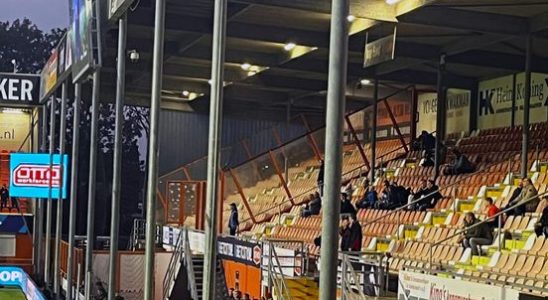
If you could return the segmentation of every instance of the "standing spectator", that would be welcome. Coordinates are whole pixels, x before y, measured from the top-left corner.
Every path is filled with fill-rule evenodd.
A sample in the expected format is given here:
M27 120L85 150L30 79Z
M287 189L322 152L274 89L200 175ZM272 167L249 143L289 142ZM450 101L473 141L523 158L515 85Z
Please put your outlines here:
M231 209L231 213L229 218L229 222L228 227L229 225L229 232L231 236L232 236L236 235L238 231L239 223L238 211L237 207L235 203L231 203L230 205Z
M543 235L548 238L548 206L545 206L542 212L542 214L539 220L535 225L535 232L537 236L539 236ZM548 202L548 196L544 196L543 201Z
M351 233L349 225L349 219L347 216L343 216L341 220L342 223L340 228L339 229L339 233L341 237L341 242L340 247L341 251L348 251L351 247Z
M485 200L487 204L486 208L485 209L485 213L488 219L489 219L496 215L500 212L500 209L495 205L493 200L491 197L487 197ZM488 223L492 229L498 226L498 218L495 218L487 222Z
M466 229L465 233L460 239L462 243L465 248L470 248L473 255L481 255L481 245L489 245L493 243L493 236L491 228L487 223L481 223L481 224L472 228ZM464 227L467 228L477 224L480 222L471 211L465 214Z
M11 206L12 210L14 207L19 213L20 211L20 209L18 203L18 199L19 198L11 196L13 197L10 197L11 201ZM9 190L8 192L8 197L9 195Z
M417 139L417 145L419 150L425 151L425 154L431 153L435 149L436 139L432 134L427 132L428 131L423 130L420 135Z
M351 214L350 217L350 242L351 240L350 246L350 250L353 251L361 251L362 245L363 234L362 233L362 228L355 214Z
M323 191L324 175L324 171L325 167L324 164L324 160L320 160L320 165L319 172L317 180L318 190L320 191L320 195L323 196Z
M466 156L456 149L453 149L452 151L455 157L452 163L445 166L444 173L446 175L456 175L468 173L471 173L475 171L475 167L473 165Z
M4 183L2 187L0 190L0 198L1 202L0 207L0 211L5 207L7 207L7 205L9 197L9 192L5 184Z
M356 214L356 210L352 203L351 202L346 192L342 192L341 195L341 204L340 213L343 214Z

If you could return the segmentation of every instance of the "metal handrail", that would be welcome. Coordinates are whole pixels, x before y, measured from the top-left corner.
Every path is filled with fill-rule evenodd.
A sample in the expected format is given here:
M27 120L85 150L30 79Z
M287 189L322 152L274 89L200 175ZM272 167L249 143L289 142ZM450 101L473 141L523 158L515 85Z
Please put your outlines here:
M261 215L279 208L283 205L289 203L294 200L312 192L313 192L319 188L317 187L321 187L326 183L322 183L321 185L313 187L295 196L288 198L280 203L276 206L260 211L253 215ZM352 169L342 174L341 177L352 174L356 171L366 167L365 163L364 163L358 167ZM399 146L399 147L388 152L379 157L382 162L382 158L403 149L403 146ZM244 223L252 220L252 218L250 217L239 222ZM382 168L382 163L379 167L376 166L372 169L374 170ZM409 145L411 142L406 144ZM388 162L390 161L385 161Z
M343 300L348 300L347 296L346 298L347 293L356 293L351 288L352 283L350 281L350 285L351 286L347 285L348 273L349 271L351 277L350 280L353 281L354 285L358 286L360 285L359 278L351 263L349 262L348 258L348 254L343 254L342 259L342 268L341 285ZM358 288L357 291L359 295L360 299L365 299L365 295L362 290Z
M198 299L198 293L196 285L194 266L193 264L189 238L189 232L185 227L184 234L185 232L183 256L184 255L185 256L185 260L187 265L187 271L189 283L188 284L191 290L191 292L193 299Z
M441 191L457 185L463 181L471 177L489 170L492 167L496 165L509 163L506 161L500 161L502 162L497 162L489 164L480 170L465 175L461 178L454 182L428 194L416 200L414 200L402 206L396 208L392 210L387 213L380 216L361 225L366 226L374 223L387 217L397 213L421 201L425 198L432 196ZM511 172L511 170L508 171Z
M292 299L291 294L285 280L285 277L283 273L282 267L275 249L273 244L271 241L269 244L269 249L270 253L269 262L271 261L272 257L274 257L278 268L279 269L279 273L280 279L276 279L276 288L278 293L282 299L287 300L291 300ZM269 265L269 269L273 267L276 268L270 262ZM286 298L285 299L283 294L284 290L287 297L287 299ZM269 270L269 273L272 274L272 270Z
M171 257L168 265L168 269L164 277L163 286L163 298L166 299L170 289L171 289L171 283L175 275L177 269L177 265L181 262L181 258L184 245L183 246L184 242L181 232L177 238L175 249Z
M479 222L472 225L456 231L454 234L434 243L430 243L430 246L428 250L428 254L430 259L429 264L429 273L432 274L433 252L433 248L438 246L447 241L461 235L470 229L475 228L488 222L490 222L501 216L509 211L513 210L518 207L526 204L534 200L544 197L548 196L548 192L544 192L544 193L533 196L529 198L524 201L521 201L499 212L491 217ZM499 235L501 234L500 229L500 221L499 224Z

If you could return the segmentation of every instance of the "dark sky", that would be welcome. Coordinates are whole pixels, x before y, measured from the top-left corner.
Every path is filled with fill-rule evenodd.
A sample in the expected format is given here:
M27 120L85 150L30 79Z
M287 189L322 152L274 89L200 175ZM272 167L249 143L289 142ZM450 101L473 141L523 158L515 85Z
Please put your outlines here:
M68 9L69 0L0 0L0 21L12 21L16 19L22 19L26 17L39 27L38 28L44 31L48 31L53 28L59 27L64 28L68 27L69 20Z

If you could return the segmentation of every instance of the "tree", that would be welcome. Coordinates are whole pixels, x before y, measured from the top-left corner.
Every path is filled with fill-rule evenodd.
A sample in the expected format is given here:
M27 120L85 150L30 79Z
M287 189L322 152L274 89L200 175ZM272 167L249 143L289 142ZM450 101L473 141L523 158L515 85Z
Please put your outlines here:
M30 20L26 18L22 20L16 19L13 23L0 21L0 72L14 72L14 66L11 61L16 61L15 69L20 73L38 73L42 68L49 57L53 48L57 45L64 33L66 29L52 29L49 33L45 33L39 29Z

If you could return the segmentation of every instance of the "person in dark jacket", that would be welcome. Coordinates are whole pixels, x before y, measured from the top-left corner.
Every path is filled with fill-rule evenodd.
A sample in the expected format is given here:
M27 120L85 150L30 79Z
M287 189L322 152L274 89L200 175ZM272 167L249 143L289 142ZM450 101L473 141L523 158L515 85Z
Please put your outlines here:
M319 190L321 196L323 196L323 192L324 174L324 168L325 170L324 160L320 160L320 164L318 176L317 181L318 190Z
M9 196L9 192L5 184L0 189L0 198L1 202L0 207L0 211L5 207L7 207L8 203Z
M352 203L351 202L349 197L347 193L343 192L342 194L341 192L341 204L340 213L343 214L356 214L356 210Z
M455 158L451 164L447 165L444 171L445 175L456 175L468 173L471 173L475 171L475 167L474 166L465 155L461 153L457 149L453 149L453 153L455 157Z
M426 211L425 210L434 208L439 200L443 198L443 197L439 191L439 187L436 185L434 180L431 179L427 181L427 189L422 193L424 193L423 198L420 202L418 210L422 211Z
M375 206L376 209L388 209L392 207L396 207L393 205L398 202L398 196L396 192L395 187L387 180L386 179L383 183L383 190Z
M548 205L546 206L545 206L542 212L542 214L539 220L535 225L535 232L537 236L539 236L543 235L548 238ZM543 199L544 202L548 202L548 196L545 196Z
M360 199L356 205L358 209L369 209L374 207L376 202L377 202L377 193L374 188L375 187L368 187L362 199Z
M517 201L516 201L521 193L521 192L523 188L521 180L517 188L514 190L511 196L507 205L503 210L505 210L517 204ZM524 215L525 211L525 207L523 206L518 206L513 209L506 212L506 215L509 216L511 215L520 216Z
M341 220L341 226L339 229L339 233L341 237L341 242L340 247L341 251L349 251L351 247L351 232L349 224L349 219L347 216L343 216Z
M229 232L232 236L236 235L238 231L239 223L238 211L237 207L235 203L231 203L230 205L231 209L231 215L230 213L228 228L229 226Z
M321 208L321 198L318 192L314 194L309 196L310 199L312 199L309 203L308 202L301 213L301 216L305 218L314 215L319 215Z
M472 228L466 230L464 234L461 238L462 243L465 248L470 248L473 255L481 255L481 245L491 245L493 242L493 236L491 227L486 223L480 223L482 224ZM472 226L480 222L475 216L472 212L467 212L465 216L464 224L465 228Z
M363 234L362 233L362 228L355 214L352 214L349 219L350 223L349 227L350 229L350 250L353 251L361 251L362 245Z

